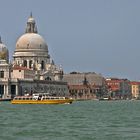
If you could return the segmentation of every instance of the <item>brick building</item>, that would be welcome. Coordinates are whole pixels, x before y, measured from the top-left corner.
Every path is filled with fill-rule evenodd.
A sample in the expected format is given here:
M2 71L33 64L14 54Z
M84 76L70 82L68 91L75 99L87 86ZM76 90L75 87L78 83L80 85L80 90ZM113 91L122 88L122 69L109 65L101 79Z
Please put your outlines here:
M130 81L127 79L112 78L108 78L107 80L106 78L106 82L108 87L108 92L109 96L117 98L123 98L121 99L131 98L132 94L131 93L131 88Z

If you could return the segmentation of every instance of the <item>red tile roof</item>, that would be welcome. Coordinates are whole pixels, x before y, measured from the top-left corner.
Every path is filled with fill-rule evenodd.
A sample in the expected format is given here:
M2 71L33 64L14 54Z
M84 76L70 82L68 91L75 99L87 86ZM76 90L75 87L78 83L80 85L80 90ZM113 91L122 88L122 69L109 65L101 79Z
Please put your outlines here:
M133 85L140 85L140 82L136 81L131 81L130 84Z

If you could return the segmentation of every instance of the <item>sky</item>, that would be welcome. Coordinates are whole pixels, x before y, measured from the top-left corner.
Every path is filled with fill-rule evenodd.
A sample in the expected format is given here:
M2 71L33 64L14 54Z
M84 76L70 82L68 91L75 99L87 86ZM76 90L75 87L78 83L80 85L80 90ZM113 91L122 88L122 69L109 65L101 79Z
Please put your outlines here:
M34 18L35 18L39 34L43 36L48 45L49 52L52 58L57 65L61 65L66 73L73 71L88 72L94 72L102 74L105 77L111 77L126 78L130 80L140 80L140 66L139 62L140 58L140 0L21 0L0 0L0 35L4 44L8 47L10 54L10 59L12 59L12 55L14 54L15 46L17 40L21 35L25 33L25 29L27 20L31 12L32 12Z

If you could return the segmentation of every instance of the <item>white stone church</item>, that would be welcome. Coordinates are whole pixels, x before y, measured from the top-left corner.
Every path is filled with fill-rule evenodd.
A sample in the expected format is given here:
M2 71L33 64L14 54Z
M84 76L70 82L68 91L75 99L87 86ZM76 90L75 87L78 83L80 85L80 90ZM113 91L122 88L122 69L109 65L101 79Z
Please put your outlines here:
M7 98L11 98L17 95L23 95L26 93L32 93L45 92L49 93L53 95L65 96L68 95L68 90L67 83L62 81L63 77L63 70L62 68L55 65L53 60L51 58L48 51L48 46L42 36L38 34L36 23L34 19L31 14L27 22L26 30L24 34L17 40L13 57L13 61L9 63L9 52L6 46L2 43L1 38L0 39L0 98L7 99Z

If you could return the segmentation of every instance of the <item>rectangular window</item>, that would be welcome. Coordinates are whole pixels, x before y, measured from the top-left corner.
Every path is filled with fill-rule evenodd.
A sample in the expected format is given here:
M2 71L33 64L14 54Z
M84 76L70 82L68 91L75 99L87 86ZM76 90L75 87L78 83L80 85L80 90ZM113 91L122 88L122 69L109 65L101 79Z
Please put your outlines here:
M0 71L0 78L4 78L4 71Z

